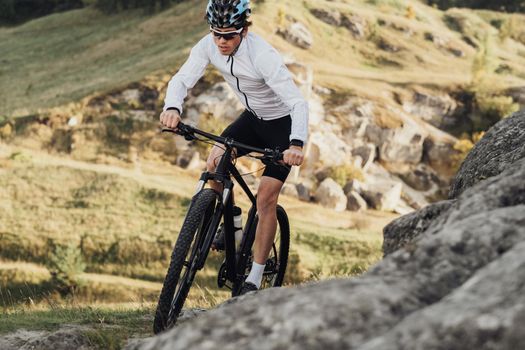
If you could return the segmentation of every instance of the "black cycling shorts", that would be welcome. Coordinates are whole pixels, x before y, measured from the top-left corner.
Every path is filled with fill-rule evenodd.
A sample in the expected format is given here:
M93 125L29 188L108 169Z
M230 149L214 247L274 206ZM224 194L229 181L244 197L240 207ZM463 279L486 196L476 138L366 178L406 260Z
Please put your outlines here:
M289 148L291 128L291 118L289 115L281 118L265 121L258 118L246 109L242 114L223 131L221 136L225 137L229 137L241 143L255 147L262 148L278 148L283 151ZM271 164L266 166L262 175L278 179L284 183L290 171L290 167L282 165ZM238 150L238 158L250 152L243 150Z

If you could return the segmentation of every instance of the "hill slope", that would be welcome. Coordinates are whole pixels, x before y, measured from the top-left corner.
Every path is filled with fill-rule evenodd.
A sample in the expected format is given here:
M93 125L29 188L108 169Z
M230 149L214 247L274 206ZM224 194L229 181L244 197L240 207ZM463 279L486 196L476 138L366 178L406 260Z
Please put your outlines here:
M352 91L356 94L382 99L391 99L389 92L402 91L405 87L417 84L435 88L451 89L472 82L472 63L486 41L491 45L491 63L486 68L489 80L496 84L493 88L525 85L525 46L514 38L520 38L525 16L519 15L507 15L488 11L450 10L445 13L414 0L378 1L363 1L349 0L333 2L309 0L304 2L267 0L263 2L255 2L253 30L259 33L284 53L295 57L297 61L313 67L315 84L323 86ZM32 113L41 108L62 104L92 94L104 92L138 81L153 73L161 91L167 80L163 73L176 71L194 43L206 32L206 25L202 17L205 1L183 2L164 12L146 17L141 11L131 11L111 16L104 15L91 7L53 15L31 21L18 27L0 29L0 38L3 48L0 87L0 115L24 115ZM313 43L310 49L305 50L292 45L276 33L277 28L283 28L295 21L305 24L312 34ZM321 9L338 12L355 23L343 25L329 25L321 20L315 9ZM363 37L357 37L348 30L357 23L363 26ZM513 34L504 33L505 23L512 23ZM494 27L498 22L501 30Z

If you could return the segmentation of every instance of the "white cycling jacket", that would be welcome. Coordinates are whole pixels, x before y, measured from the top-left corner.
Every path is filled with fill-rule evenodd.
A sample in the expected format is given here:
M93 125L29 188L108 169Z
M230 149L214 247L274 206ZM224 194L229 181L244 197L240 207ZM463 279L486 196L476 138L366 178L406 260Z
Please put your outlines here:
M211 32L202 39L192 48L189 58L169 82L165 102L164 110L171 107L177 108L182 113L182 104L187 95L187 91L192 88L204 73L205 69L209 63L213 64L222 74L226 81L237 95L244 106L258 117L264 120L271 120L290 115L292 120L290 140L295 139L306 142L308 131L308 106L294 82L291 75L278 52L258 35L250 33L243 39L236 53L231 57L222 55L213 40Z

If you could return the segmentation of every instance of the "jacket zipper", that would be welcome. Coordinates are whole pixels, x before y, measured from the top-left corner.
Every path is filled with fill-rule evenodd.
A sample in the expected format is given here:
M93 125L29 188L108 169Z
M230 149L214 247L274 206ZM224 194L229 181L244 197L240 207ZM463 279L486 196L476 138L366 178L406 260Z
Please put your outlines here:
M255 112L249 105L247 96L240 88L240 82L239 78L235 75L233 71L234 57L230 55L229 60L231 57L232 62L231 63L230 71L233 77L235 77L237 83L237 87L240 93L242 93L245 99L246 104L247 108L253 115L261 120L262 120L262 118L258 116Z

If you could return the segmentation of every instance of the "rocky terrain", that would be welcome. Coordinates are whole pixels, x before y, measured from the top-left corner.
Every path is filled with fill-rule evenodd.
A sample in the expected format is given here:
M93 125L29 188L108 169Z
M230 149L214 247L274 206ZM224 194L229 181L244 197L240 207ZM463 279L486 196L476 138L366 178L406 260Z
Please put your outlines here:
M525 47L520 26L525 20L520 14L507 19L506 14L453 9L443 12L418 2L399 3L335 1L322 5L313 1L303 6L276 5L266 1L256 4L254 31L261 34L283 53L287 65L310 105L310 137L306 150L307 162L292 174L284 192L305 201L313 201L338 211L375 209L405 214L446 197L452 176L474 140L474 132L486 129L504 115L525 104L522 76L525 69L522 58ZM0 118L0 138L6 142L24 144L30 138L29 146L67 154L77 159L105 163L118 159L134 165L142 159L162 159L189 169L201 169L205 155L203 148L190 147L182 140L172 141L158 138L156 119L170 74L156 73L136 81L117 84L122 74L116 74L114 88L88 94L69 105L17 119ZM191 92L185 106L185 119L208 130L218 132L242 110L240 102L214 71L208 71L204 79ZM18 101L7 112L20 116L27 101ZM164 18L180 14L174 10L154 19L164 21L141 29L165 26ZM33 89L28 100L40 99L39 89ZM166 60L177 53L178 59L184 59L177 50L162 57ZM196 16L184 3L180 10ZM249 172L257 170L247 165L242 169ZM85 9L86 15L94 16L92 9ZM250 182L256 186L256 178L248 176ZM322 54L326 51L332 52L329 58ZM178 155L173 159L174 148Z
M239 348L262 349L315 349L319 348L342 349L516 349L525 347L522 324L525 320L525 127L525 113L520 112L498 123L474 149L456 176L449 204L434 204L433 209L426 208L395 221L385 229L386 258L359 278L330 280L298 287L267 290L235 299L214 310L189 321L164 334L140 344L131 345L128 349L235 349ZM476 159L477 154L497 154L486 169L480 169L478 161L485 163L482 158Z

